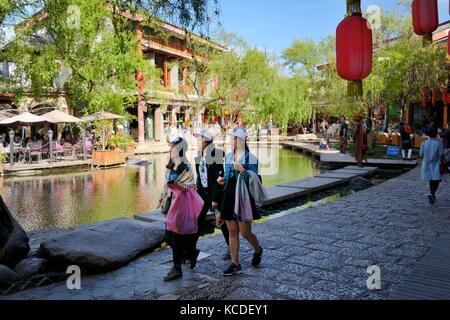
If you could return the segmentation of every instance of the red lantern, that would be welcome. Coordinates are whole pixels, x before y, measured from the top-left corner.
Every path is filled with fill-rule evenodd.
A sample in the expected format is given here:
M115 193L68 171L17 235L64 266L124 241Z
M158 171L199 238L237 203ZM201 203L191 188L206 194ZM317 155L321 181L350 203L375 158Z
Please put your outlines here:
M432 89L432 102L433 106L435 106L437 101L436 94L436 89Z
M414 0L412 4L412 11L414 31L417 35L425 36L425 35L429 38L431 38L433 32L438 28L439 24L438 5L437 0Z
M426 98L422 98L422 101L421 102L424 107L427 105L427 99Z
M371 73L373 52L372 41L372 31L367 20L359 15L347 16L337 27L336 36L336 53L337 71L340 77L351 82L349 85L349 95L362 95L362 87L361 80L365 78Z
M138 89L141 93L143 91L144 87L144 82L145 78L143 73L139 71L136 71L135 76L136 81L137 80L138 85Z

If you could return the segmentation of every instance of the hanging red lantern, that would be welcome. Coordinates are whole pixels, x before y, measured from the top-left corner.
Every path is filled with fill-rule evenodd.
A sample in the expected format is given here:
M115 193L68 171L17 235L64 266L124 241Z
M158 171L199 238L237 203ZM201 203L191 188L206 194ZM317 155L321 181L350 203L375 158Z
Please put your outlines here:
M428 88L423 88L420 95L421 97L421 102L424 107L427 105L428 101Z
M413 20L414 32L419 35L424 36L424 40L432 41L432 33L437 29L439 25L438 4L437 0L414 0L412 3L412 12Z
M336 55L337 71L340 77L349 81L348 91L350 96L358 96L362 95L362 80L368 76L371 72L372 68L373 49L372 44L372 31L367 20L357 13L353 13L354 15L346 17L337 27L336 36Z

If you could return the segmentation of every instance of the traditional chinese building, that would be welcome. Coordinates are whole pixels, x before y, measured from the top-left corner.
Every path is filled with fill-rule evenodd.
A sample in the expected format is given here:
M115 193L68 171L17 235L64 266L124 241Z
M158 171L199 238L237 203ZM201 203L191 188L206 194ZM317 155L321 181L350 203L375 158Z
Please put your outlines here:
M127 124L127 128L138 142L164 140L164 131L170 127L180 128L184 125L204 124L207 120L208 108L192 108L201 101L207 101L219 83L213 79L204 79L195 89L191 81L187 80L196 78L195 72L189 62L195 59L204 63L206 59L190 44L194 42L223 53L227 49L192 33L188 33L183 29L165 22L160 22L158 26L161 30L156 32L149 27L140 27L141 18L129 17L135 28L137 37L140 41L140 48L148 61L161 71L161 78L162 92L150 93L140 82L137 94L139 98L137 105L126 106L126 111L138 118ZM0 110L6 111L13 110L34 112L39 109L47 110L52 108L75 114L67 104L64 89L64 82L68 80L63 77L55 80L55 91L43 97L26 96L17 103L13 103L14 98L10 93L0 91ZM14 62L0 62L0 76L9 77L14 71ZM145 81L137 76L137 82Z

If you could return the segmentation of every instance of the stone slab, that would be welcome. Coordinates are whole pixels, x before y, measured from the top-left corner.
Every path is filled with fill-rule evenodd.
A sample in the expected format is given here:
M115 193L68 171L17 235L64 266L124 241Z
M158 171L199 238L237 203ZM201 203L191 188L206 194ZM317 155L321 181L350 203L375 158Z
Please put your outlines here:
M154 211L142 214L135 215L134 218L141 221L150 223L161 222L165 222L165 218L164 215L162 215L160 210L156 210L158 211Z
M310 193L310 190L306 189L298 188L293 188L276 186L267 189L267 192L269 196L269 200L263 205L269 205L273 204L287 200L289 200L306 195Z
M164 239L165 230L159 224L151 224L131 219L117 219L91 225L86 225L77 227L53 238L47 240L42 243L40 247L40 255L55 264L65 267L72 265L77 265L85 271L92 273L102 272L114 270L125 265L143 253L150 252L159 247Z
M330 178L335 179L350 180L359 176L361 176L360 175L352 173L343 173L331 172L327 172L329 173L324 173L320 175L319 175L315 177L322 178Z
M277 186L281 187L296 188L303 189L307 189L313 191L321 190L335 186L343 183L345 182L341 179L329 178L322 178L312 177L314 178L309 178L288 183L280 185Z

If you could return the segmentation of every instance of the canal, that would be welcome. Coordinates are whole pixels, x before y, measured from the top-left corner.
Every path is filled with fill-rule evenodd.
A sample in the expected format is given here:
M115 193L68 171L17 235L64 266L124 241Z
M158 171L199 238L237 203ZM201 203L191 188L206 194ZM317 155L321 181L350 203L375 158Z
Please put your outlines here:
M144 165L131 165L103 170L85 171L67 171L56 174L21 177L11 177L3 179L1 194L12 213L26 231L37 230L50 227L60 227L64 228L122 217L132 217L136 214L148 212L157 208L160 195L164 185L166 166L168 159L167 153L162 155L142 156L138 158L150 161ZM283 183L316 175L319 171L318 164L296 152L278 147L250 147L260 160L260 167L264 185L268 187ZM193 150L188 156L191 161L194 157Z

